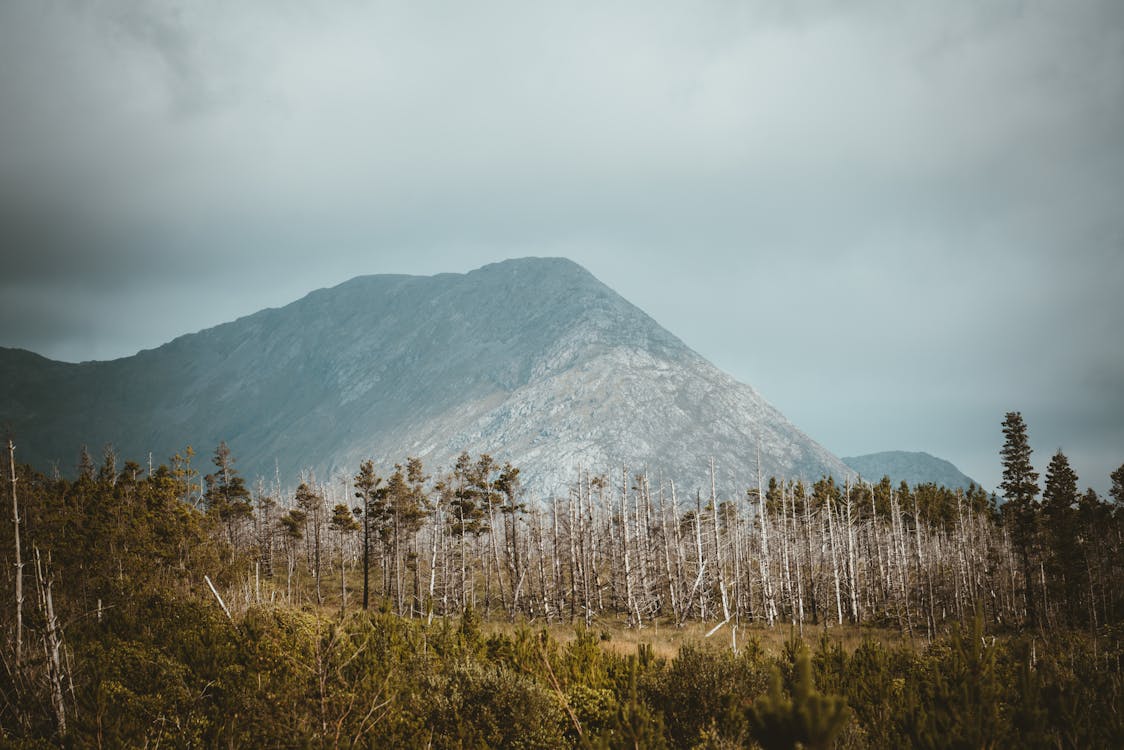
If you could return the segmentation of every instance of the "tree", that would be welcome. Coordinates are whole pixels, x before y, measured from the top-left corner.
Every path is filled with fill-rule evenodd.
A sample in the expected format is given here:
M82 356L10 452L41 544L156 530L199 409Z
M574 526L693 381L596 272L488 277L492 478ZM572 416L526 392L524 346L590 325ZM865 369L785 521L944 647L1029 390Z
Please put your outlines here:
M385 488L380 487L383 480L375 472L372 459L363 462L353 481L356 489L355 496L362 504L354 508L353 513L362 519L363 585L363 610L369 609L370 537L375 528L375 517L382 517L383 501L385 497Z
M339 542L341 590L341 613L346 610L347 593L344 550L344 540L345 534L352 533L360 528L347 504L339 503L333 507L329 527L339 534Z
M1020 412L1008 412L1002 425L1006 441L1000 453L1003 466L1003 480L1000 486L1008 502L1004 509L1012 526L1012 540L1019 551L1023 569L1028 624L1034 626L1037 622L1037 612L1034 591L1031 558L1037 530L1037 514L1038 474L1034 471L1030 461L1031 451L1028 440L1026 427Z
M518 534L518 515L526 511L526 505L518 501L520 490L520 470L508 462L501 468L499 477L494 482L494 488L501 493L504 500L500 511L504 514L507 543L505 549L511 581L512 591L510 614L513 619L517 610L520 590L519 583L522 579L523 571L519 553Z
M306 483L302 482L297 488L295 497L297 505L306 515L312 524L313 568L316 586L317 604L323 604L323 598L321 587L321 533L323 517L323 497Z
M16 610L15 666L17 670L22 666L23 610L23 601L22 584L23 564L21 555L20 518L16 487L17 481L14 453L15 447L14 443L9 437L8 444L8 452L10 481L12 505L12 518L14 529L14 554L15 580L14 591Z
M1075 505L1078 499L1078 478L1064 453L1059 449L1051 460L1046 472L1042 511L1049 548L1049 571L1054 591L1050 594L1055 606L1066 602L1068 590L1077 584L1082 566L1080 551L1077 542ZM1073 614L1067 606L1065 616L1069 617Z
M251 494L243 479L234 468L235 459L226 443L222 441L216 449L212 460L217 469L215 473L207 475L204 479L207 489L205 495L209 514L219 519L226 527L230 544L235 547L235 532L239 524L252 516Z
M389 483L387 502L388 510L392 517L393 524L397 605L399 612L403 612L402 597L401 564L399 560L403 554L402 541L406 542L405 556L407 564L413 571L414 605L420 605L420 582L416 544L417 535L429 514L429 501L425 489L429 476L425 474L421 458L409 457L404 468L400 465L395 465L395 472Z
M95 469L92 458L86 445L83 445L81 449L78 466L78 479L93 482L95 478Z
M1111 473L1110 477L1112 484L1109 493L1114 500L1118 508L1124 508L1124 463L1117 469Z
M811 658L807 651L802 649L797 655L794 666L795 677L791 699L783 692L780 672L774 667L768 694L757 698L746 713L752 737L767 750L787 750L798 747L814 750L827 750L848 721L849 713L845 698L839 695L819 693L813 682Z
M470 534L476 539L489 530L488 513L491 507L489 497L492 491L490 475L495 465L489 456L483 455L475 465L467 452L462 452L455 464L449 485L452 489L452 499L450 503L449 531L459 539L462 608L469 605L466 537Z
M114 485L117 479L117 452L112 444L107 443L103 449L103 464L99 470L98 475L98 481L103 484Z

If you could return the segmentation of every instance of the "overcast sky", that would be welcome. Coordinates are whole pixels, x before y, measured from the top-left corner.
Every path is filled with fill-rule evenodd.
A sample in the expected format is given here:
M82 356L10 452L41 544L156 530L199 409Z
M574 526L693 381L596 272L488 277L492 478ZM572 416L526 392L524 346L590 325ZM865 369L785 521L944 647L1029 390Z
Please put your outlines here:
M1103 490L1124 456L1124 4L1118 0L1053 2L573 2L561 3L359 2L164 2L13 0L0 4L0 343L71 361L120 357L362 274L464 271L511 256L560 255L576 260L716 364L756 388L807 433L840 456L892 449L923 450L948 459L990 488L999 482L1000 421L1009 409L1024 412L1040 471L1057 448L1065 449L1085 485Z

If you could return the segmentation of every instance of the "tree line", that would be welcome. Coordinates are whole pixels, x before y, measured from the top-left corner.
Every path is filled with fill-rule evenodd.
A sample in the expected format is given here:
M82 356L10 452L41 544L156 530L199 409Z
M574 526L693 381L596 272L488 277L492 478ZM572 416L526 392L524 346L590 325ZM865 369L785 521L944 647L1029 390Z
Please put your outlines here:
M687 492L662 475L578 471L565 494L533 499L523 493L519 468L484 455L462 454L450 469L431 476L416 456L383 473L368 459L354 473L319 482L307 471L292 491L260 479L247 487L225 442L212 455L213 471L200 477L190 448L153 470L128 460L122 467L109 447L98 467L83 448L76 479L27 480L25 537L34 538L37 523L66 530L91 524L128 531L138 521L105 496L157 496L174 518L191 518L198 537L210 533L225 544L215 576L234 608L270 602L368 608L382 602L407 617L449 616L473 606L486 616L554 622L620 616L637 629L654 620L705 621L734 629L755 623L804 627L823 623L886 626L929 638L981 610L992 627L1081 628L1091 631L1120 621L1122 592L1114 584L1124 568L1124 465L1113 474L1109 500L1079 489L1077 477L1061 450L1049 462L1041 501L1022 416L1011 412L1004 421L1004 503L974 485L965 491L935 486L844 481L761 478L740 496L719 497L713 477L709 487ZM121 560L125 541L83 555ZM17 488L16 465L9 460L13 502ZM93 519L77 518L103 504L106 512ZM40 495L55 495L64 501L36 503Z
M1120 620L1122 556L1124 466L1113 474L1110 500L1077 489L1077 478L1062 451L1051 458L1041 502L1030 468L1025 426L1014 412L1005 422L1003 503L974 485L965 491L929 485L851 482L762 479L739 497L719 497L713 479L709 488L685 492L672 480L647 474L578 472L566 494L548 498L528 498L521 489L519 468L463 453L449 471L430 477L419 458L410 458L382 476L370 459L354 475L318 483L309 475L287 496L278 485L247 488L234 469L229 449L221 444L212 459L217 471L201 479L198 495L185 497L222 528L232 554L247 561L231 585L231 599L239 606L277 600L369 608L377 599L407 617L449 616L474 606L487 616L556 622L619 616L638 629L655 620L704 621L727 627L734 643L742 626L872 625L930 638L953 623L967 623L979 608L993 628L1097 629ZM176 470L190 478L191 470L181 460Z
M190 448L157 467L124 461L108 448L97 464L83 448L75 480L43 475L18 464L11 440L2 462L12 508L12 533L0 537L4 587L14 606L0 608L4 640L0 714L5 737L64 737L76 732L105 732L117 689L151 711L170 695L140 695L137 680L172 681L217 643L213 627L280 629L300 643L302 668L346 657L347 628L388 616L407 623L412 645L475 615L527 623L576 623L588 632L611 620L635 629L702 622L711 642L726 642L732 655L755 650L754 625L785 629L799 640L813 627L851 625L900 631L946 650L972 623L995 635L1027 633L1027 665L1056 659L1053 643L1080 650L1092 682L1119 679L1122 550L1124 466L1112 474L1111 501L1077 489L1077 478L1061 451L1051 459L1041 491L1031 463L1025 423L1013 412L1004 420L1004 503L976 487L963 491L925 485L762 479L738 497L719 497L714 485L687 492L660 475L579 471L565 494L533 499L522 490L519 469L483 456L461 455L450 470L431 475L415 457L382 472L365 460L354 474L324 482L306 472L292 491L260 479L248 487L225 443L211 456L212 471L200 476ZM149 612L196 623L199 653L130 656L129 649L164 648L158 631L181 626L149 620ZM166 723L194 716L184 705L213 705L209 685L225 681L205 671L174 700L187 714L153 713ZM654 693L634 704L624 676L608 704L672 719L653 709ZM753 694L782 708L794 700L796 660L791 657L784 690L769 699L766 679ZM236 668L245 674L278 668L227 643ZM346 712L382 711L357 703L372 696L351 686ZM131 664L129 680L116 678L107 660ZM326 715L310 732L324 741L330 723ZM744 733L752 722L744 705L735 724ZM544 672L537 687L557 692ZM471 669L493 669L493 654ZM574 711L578 696L561 703Z

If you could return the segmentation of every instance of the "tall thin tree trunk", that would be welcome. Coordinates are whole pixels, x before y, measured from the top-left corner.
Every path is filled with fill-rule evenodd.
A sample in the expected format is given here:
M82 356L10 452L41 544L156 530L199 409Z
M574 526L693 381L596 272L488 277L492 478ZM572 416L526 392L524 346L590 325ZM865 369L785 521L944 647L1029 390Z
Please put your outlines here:
M725 578L724 563L722 555L722 547L719 534L718 513L718 503L716 495L716 484L714 459L710 458L710 465L711 493L710 499L713 535L715 550L715 559L718 576L719 590L723 613L723 621L727 621L731 618Z
M574 502L574 492L570 491L567 496L567 516L568 528L567 539L570 580L569 594L571 606L571 621L576 616L575 608L578 598L577 594L578 576L578 558L577 541L574 534L574 530L576 523L576 515L580 515L580 506L575 515ZM585 620L589 622L589 615L585 614ZM580 496L580 484L579 484L578 492Z
M673 577L670 549L671 545L670 533L668 525L664 488L661 476L659 491L659 511L663 544L663 553L664 571L667 583L668 598L673 615L678 622L679 614L679 606L676 591L676 582Z
M544 540L542 532L540 509L535 503L533 514L534 527L533 531L538 552L538 568L540 595L544 615L549 623L552 619L553 611L547 589L545 562L546 558Z
M837 608L837 620L839 625L843 624L841 589L836 539L834 529L834 514L831 493L829 493L827 498L825 507L827 514L827 526L830 544L830 552L831 556L833 573L835 596Z
M54 611L52 593L53 575L50 571L50 559L48 559L47 571L44 575L40 552L36 546L34 550L36 578L41 608L46 621L46 632L44 636L44 646L47 658L48 681L50 685L52 707L55 714L57 732L60 738L65 737L67 731L66 710L63 692L64 674L61 659L61 637L58 622Z
M796 499L795 488L793 488L791 507L792 511L793 543L795 558L795 569L797 592L798 621L799 633L802 637L805 618L804 603L804 581L801 566L801 547L797 529Z
M769 627L774 626L776 615L776 607L770 569L768 535L768 518L766 502L763 487L763 480L760 461L760 446L758 442L757 449L757 474L758 518L761 532L760 551L760 573L762 580L762 589L765 619Z
M699 580L703 581L703 573L705 569L702 537L701 528L701 517L702 513L701 498L700 492L696 490L696 499L695 532L697 565L699 573ZM700 619L706 620L706 597L701 594L699 598L700 614Z
M14 458L14 442L9 438L8 443L11 497L12 499L14 534L15 579L16 630L15 653L15 666L17 670L21 667L22 661L23 627L23 601L22 576L23 564L21 556L20 522L16 486L17 482Z
M852 511L851 491L850 480L847 480L845 488L846 514L848 563L848 577L853 621L857 623L861 621L858 602L858 588L855 557L855 544Z
M622 480L620 510L620 521L622 533L623 549L623 564L625 581L626 605L628 616L629 627L635 627L639 629L642 625L639 609L634 597L630 560L630 548L627 499L628 493L627 469L622 469Z

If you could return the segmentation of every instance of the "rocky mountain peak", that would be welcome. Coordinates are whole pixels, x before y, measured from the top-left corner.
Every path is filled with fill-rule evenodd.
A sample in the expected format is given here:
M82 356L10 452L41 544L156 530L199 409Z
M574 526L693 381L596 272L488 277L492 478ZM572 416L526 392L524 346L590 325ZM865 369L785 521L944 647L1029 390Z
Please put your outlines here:
M365 457L387 464L420 454L430 466L448 465L459 451L486 452L520 466L529 488L541 493L561 491L580 465L595 471L656 471L689 487L708 485L709 459L716 460L719 484L733 494L756 482L758 447L764 474L814 479L823 474L843 475L851 471L792 425L752 389L715 368L645 314L572 261L561 258L524 258L491 264L465 274L360 276L333 288L317 290L282 308L268 309L115 362L24 366L5 353L0 364L14 372L13 395L0 417L14 423L34 461L70 466L81 445L116 444L124 456L168 456L190 443L201 453L226 439L248 476L314 469L320 477L352 474Z

